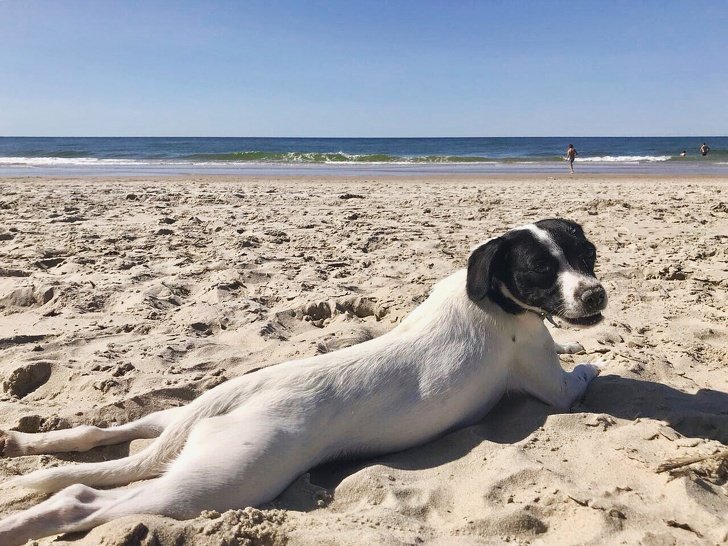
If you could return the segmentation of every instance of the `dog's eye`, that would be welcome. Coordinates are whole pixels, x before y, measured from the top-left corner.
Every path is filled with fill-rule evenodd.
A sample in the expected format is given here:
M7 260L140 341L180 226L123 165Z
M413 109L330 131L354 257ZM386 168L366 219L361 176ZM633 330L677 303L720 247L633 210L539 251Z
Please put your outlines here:
M531 271L535 273L544 274L550 272L552 266L547 262L535 262L531 267Z

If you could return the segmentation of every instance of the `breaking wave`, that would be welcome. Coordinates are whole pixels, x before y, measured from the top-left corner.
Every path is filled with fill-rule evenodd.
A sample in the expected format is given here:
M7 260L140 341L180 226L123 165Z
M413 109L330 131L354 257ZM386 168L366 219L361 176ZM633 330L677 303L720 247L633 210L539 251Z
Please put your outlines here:
M351 154L340 151L323 153L319 152L286 152L243 151L239 152L206 154L196 154L185 156L184 159L192 161L210 161L221 162L225 161L246 162L277 163L320 163L324 164L341 163L476 163L497 161L493 158L474 156L454 156L440 155L418 156L400 156L384 154Z
M643 155L645 156L633 155L625 155L623 156L604 156L582 157L577 158L577 161L584 162L618 162L622 163L637 162L658 162L672 160L672 156L665 155L657 156Z

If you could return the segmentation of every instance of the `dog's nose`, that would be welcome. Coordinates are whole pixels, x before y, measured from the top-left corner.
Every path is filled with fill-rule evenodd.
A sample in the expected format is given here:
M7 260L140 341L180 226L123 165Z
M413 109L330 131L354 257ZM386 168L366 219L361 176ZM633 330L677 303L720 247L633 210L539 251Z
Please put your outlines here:
M584 290L580 296L581 300L588 309L593 310L600 310L604 307L606 299L606 293L604 289L601 285L597 285Z

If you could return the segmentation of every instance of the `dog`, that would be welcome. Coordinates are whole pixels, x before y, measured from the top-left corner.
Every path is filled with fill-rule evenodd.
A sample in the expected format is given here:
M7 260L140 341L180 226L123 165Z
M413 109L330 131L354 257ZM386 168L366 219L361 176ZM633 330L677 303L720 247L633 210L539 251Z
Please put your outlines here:
M475 247L466 267L436 284L430 296L388 334L345 349L261 369L223 383L186 405L154 413L134 422L104 429L88 426L36 434L8 431L0 434L0 448L5 456L76 451L143 438L158 438L139 453L117 460L42 469L10 480L13 485L56 493L44 502L0 520L0 546L10 546L48 535L86 530L124 515L147 513L187 520L205 510L224 510L258 505L273 500L297 477L317 464L345 456L369 457L410 448L482 419L508 390L524 391L559 410L568 410L600 372L599 364L580 364L568 373L561 368L558 354L583 351L579 343L556 344L543 322L555 316L575 325L589 326L600 322L608 297L594 273L596 249L576 222L550 218L515 229ZM90 486L118 486L139 480L150 480L124 489L95 489Z

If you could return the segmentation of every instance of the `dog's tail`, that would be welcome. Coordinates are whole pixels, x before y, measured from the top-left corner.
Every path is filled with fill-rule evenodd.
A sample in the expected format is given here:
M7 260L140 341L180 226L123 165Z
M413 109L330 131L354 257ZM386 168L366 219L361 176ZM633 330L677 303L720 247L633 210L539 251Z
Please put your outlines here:
M214 395L209 391L187 406L179 418L169 424L155 441L138 453L121 459L94 463L85 463L38 470L12 479L6 484L47 492L58 491L70 485L79 483L90 486L115 486L127 484L134 481L156 477L163 473L167 464L181 452L193 427L203 419L227 413L248 393L248 389L228 388Z

